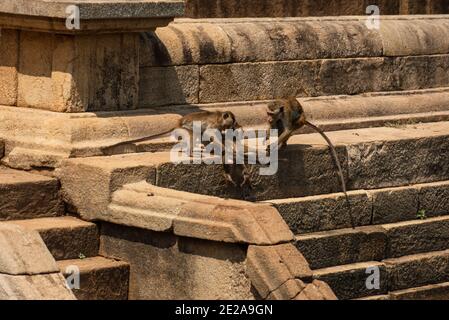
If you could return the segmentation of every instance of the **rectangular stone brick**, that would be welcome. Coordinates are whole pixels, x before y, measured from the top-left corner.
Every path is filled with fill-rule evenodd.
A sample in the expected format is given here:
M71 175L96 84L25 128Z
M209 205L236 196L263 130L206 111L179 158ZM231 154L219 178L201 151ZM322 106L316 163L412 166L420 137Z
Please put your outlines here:
M449 250L445 250L419 254L384 260L386 267L390 284L389 288L391 291L398 290L444 282L449 278Z
M144 107L177 104L191 104L198 103L199 81L199 66L191 65L193 66L159 67L145 67L140 69L139 98L139 104Z
M19 51L19 39L17 30L2 29L0 37L0 105L5 105L12 106L16 105L17 99L17 81L18 75L17 71L18 67Z
M351 211L349 212L344 195L342 193L313 196L301 198L282 199L268 201L276 207L292 231L296 234L301 234L311 232L323 231L351 227L351 218L349 214L351 214L354 221L355 226L369 225L371 221L371 212L372 208L371 203L365 191L352 191L348 193L350 201Z
M440 182L431 183L423 185L418 185L417 187L419 190L419 210L424 210L427 217L437 216L444 215L449 213L449 181L444 181Z
M220 65L205 65L200 67L200 86L199 103L210 103L220 101L239 101L272 99L283 96L299 96L297 97L346 94L351 95L365 92L403 90L409 90L447 86L449 82L449 75L446 71L449 67L449 55L431 55L427 56L385 58L366 58L311 60L269 62L255 63L239 63Z
M343 229L297 236L296 241L296 245L298 249L305 257L312 269L316 269L359 262L370 261L379 261L384 259L387 239L383 229L375 226L371 226L354 229Z
M314 278L326 282L332 288L338 299L353 299L367 296L380 295L387 293L389 282L385 267L382 263L376 262L365 262L363 263L359 263L322 269L316 270L314 272ZM378 270L379 274L379 289L373 288L369 290L366 284L369 277L374 275L373 271Z
M391 188L376 190L371 190L367 191L373 202L373 224L391 223L400 221L416 219L416 215L418 211L418 189L410 187L401 187L397 188Z
M71 36L22 31L20 38L20 59L18 83L18 106L62 112L76 112L106 110L127 110L136 108L138 99L138 51L139 43L137 34L104 34Z
M449 241L449 217L437 217L432 219L407 221L381 226L385 229L388 238L387 251L387 257L397 257L431 251L434 251L447 249Z

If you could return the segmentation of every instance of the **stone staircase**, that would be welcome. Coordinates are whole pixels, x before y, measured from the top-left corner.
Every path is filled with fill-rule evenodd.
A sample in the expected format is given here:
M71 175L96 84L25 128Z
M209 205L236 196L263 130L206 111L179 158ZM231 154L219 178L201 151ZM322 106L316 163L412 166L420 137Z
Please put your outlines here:
M415 124L333 131L328 133L337 148L348 185L351 210L347 208L343 194L338 192L340 186L328 148L318 134L303 134L292 137L287 149L279 154L279 169L275 176L259 176L255 169L252 176L253 197L259 201L274 204L296 237L296 246L306 259L313 271L313 278L328 283L340 299L374 298L385 299L440 299L448 297L449 265L448 253L449 245L449 145L449 123L442 121ZM96 172L96 168L114 168L111 174L123 172L142 172L148 183L161 187L200 194L238 198L240 194L225 186L220 165L172 164L168 152L161 151L69 160L71 171L79 173L87 178ZM380 275L379 290L366 288L367 270L377 266ZM84 199L81 189L91 190L87 183L78 190L70 190L71 194L79 194L80 199ZM121 213L115 214L112 206L109 218L120 219ZM355 229L351 229L350 216L354 219Z
M0 136L6 144L0 175L0 221L38 232L66 277L77 267L81 276L80 289L72 290L78 299L177 298L220 298L333 299L335 294L339 299L449 299L449 21L447 0L375 0L381 8L380 30L367 29L366 0L342 1L261 0L257 7L249 0L187 0L183 16L184 1L172 0L157 9L160 1L145 1L145 15L139 2L104 1L90 9L91 19L82 18L82 31L67 30L65 20L55 8L57 1L36 1L40 6L0 6L3 48L0 54ZM168 151L172 144L165 139L132 145L103 156L101 149L120 141L165 131L183 114L200 110L233 110L243 127L261 127L265 120L264 108L268 100L293 95L299 98L311 120L326 130L336 146L348 185L351 208L347 208L329 150L320 136L305 130L290 139L288 148L279 154L278 172L272 176L259 176L256 164L251 177L253 203L231 200L243 196L224 182L221 165L173 164ZM379 272L379 288L367 288L368 271ZM220 197L210 200L198 194ZM161 293L150 292L161 285ZM28 172L10 169L37 170Z
M97 224L86 222L74 217L64 215L64 207L59 194L59 183L57 179L40 174L21 171L0 167L0 188L2 196L0 198L0 221L17 225L27 230L37 231L58 264L62 273L67 277L71 275L75 266L80 272L80 288L72 291L78 299L86 300L97 299L127 299L128 295L129 265L123 262L99 256L99 246L100 238Z

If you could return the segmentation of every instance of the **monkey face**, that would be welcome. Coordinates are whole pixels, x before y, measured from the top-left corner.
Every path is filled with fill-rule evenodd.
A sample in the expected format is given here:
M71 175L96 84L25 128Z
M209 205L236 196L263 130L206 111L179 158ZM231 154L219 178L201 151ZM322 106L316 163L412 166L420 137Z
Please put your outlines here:
M225 111L227 112L223 112L222 117L223 130L230 129L235 129L240 128L240 126L236 121L235 115L231 112L229 111Z
M270 125L276 124L281 117L284 111L284 106L278 101L273 101L268 104L267 109L267 120Z

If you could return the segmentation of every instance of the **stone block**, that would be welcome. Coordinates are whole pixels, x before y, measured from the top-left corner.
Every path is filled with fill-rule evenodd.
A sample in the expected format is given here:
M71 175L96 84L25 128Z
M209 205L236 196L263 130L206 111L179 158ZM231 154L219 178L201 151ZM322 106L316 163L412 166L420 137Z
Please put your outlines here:
M392 258L407 255L447 249L447 244L449 241L449 218L445 217L437 217L424 220L407 221L382 226L386 231L388 239L387 252L386 256Z
M444 215L449 212L449 182L436 182L423 185L416 185L419 190L419 210L424 210L427 217L431 217L435 216Z
M0 274L19 275L33 275L37 274L58 272L59 270L56 265L55 261L37 232L27 230L12 224L0 222L0 242L2 250L0 252Z
M389 278L387 274L386 269L383 263L376 262L372 261L347 265L314 270L313 278L326 282L332 289L338 299L349 299L360 298L366 296L378 295L387 293L389 286ZM378 268L379 274L379 289L367 287L366 282L373 273L370 268Z
M0 105L15 106L17 101L18 87L18 72L19 50L19 33L17 30L1 29L0 46Z
M20 40L20 59L18 85L18 106L42 109L61 112L76 112L106 110L127 110L136 108L138 101L138 53L139 39L137 34L109 34L70 36L21 31Z
M354 229L343 229L296 236L296 245L298 249L305 257L309 263L312 269L317 269L340 265L344 265L352 263L368 261L379 261L385 258L385 254L387 239L383 229L376 226L370 226Z
M444 282L449 278L449 251L445 250L419 254L384 260L389 280L389 287L391 291L399 290Z
M355 226L370 225L372 207L371 203L365 191L352 191L348 193L350 204L350 213L343 193L313 196L301 198L282 199L269 201L278 209L284 219L295 234L301 234L307 232L313 232L337 229L351 227L351 213Z
M373 224L379 224L396 222L406 220L411 220L416 219L416 215L418 211L418 191L416 188L406 187L400 187L398 188L389 188L377 190L371 190L367 191L373 202Z
M191 65L193 66L158 67L145 67L140 69L139 96L139 106L146 107L177 104L193 104L198 103L199 85L199 66Z
M246 250L241 245L179 237L167 232L156 232L110 224L102 223L102 232L100 250L100 254L125 261L130 264L130 280L129 299L163 299L167 300L180 299L218 299L225 300L234 299L243 300L254 299L250 282L245 274L245 264ZM147 288L164 288L164 290L152 290Z
M25 275L17 276L2 274L0 274L0 299L3 300L77 300L71 291L71 290L66 287L66 283L64 277L59 273L51 273L53 274L33 275Z

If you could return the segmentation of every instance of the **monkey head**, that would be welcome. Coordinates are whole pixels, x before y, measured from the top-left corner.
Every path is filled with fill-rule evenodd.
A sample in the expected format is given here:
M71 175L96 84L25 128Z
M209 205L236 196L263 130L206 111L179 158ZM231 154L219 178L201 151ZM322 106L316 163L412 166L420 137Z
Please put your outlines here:
M270 125L274 125L275 124L280 120L284 113L284 110L285 106L284 101L280 100L276 100L271 102L267 105L267 111L266 109L267 116L267 120Z
M222 117L221 121L223 130L229 129L233 129L233 130L242 128L241 127L238 123L237 123L235 115L232 112L228 111L223 111L221 117Z

